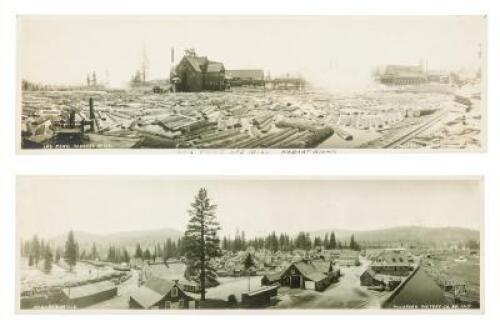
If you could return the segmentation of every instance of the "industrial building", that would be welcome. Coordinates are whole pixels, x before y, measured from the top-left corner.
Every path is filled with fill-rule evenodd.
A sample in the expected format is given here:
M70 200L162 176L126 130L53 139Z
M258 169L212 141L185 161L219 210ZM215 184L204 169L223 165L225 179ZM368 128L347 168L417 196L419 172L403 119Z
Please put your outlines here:
M387 65L384 72L380 77L380 83L387 85L416 85L420 84L427 83L428 79L423 64L418 65Z
M192 92L197 92L205 90L222 91L226 89L226 75L223 63L210 60L205 56L199 56L193 51L187 51L181 60L176 66L171 76L171 81L175 86L175 91Z

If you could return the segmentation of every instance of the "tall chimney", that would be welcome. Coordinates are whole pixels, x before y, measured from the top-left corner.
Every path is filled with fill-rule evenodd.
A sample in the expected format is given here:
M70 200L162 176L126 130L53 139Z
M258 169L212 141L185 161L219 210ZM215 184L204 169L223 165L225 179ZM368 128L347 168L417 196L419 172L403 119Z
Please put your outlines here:
M89 99L89 106L90 118L91 120L95 119L94 108L94 104L93 99L91 96Z
M70 110L69 123L70 128L74 128L75 126L75 110Z
M90 121L90 126L91 126L90 130L91 132L95 132L95 121L94 104L92 96L90 99L89 97L89 103Z
M174 64L175 60L175 52L174 47L171 47L171 64Z

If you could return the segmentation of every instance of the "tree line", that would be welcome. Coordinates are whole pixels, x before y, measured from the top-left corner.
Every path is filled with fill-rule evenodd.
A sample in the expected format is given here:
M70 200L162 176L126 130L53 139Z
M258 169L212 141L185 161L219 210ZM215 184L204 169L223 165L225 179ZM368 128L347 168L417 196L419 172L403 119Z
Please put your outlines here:
M27 258L29 266L39 267L41 262L43 262L43 271L50 273L53 263L58 264L62 258L71 269L75 266L77 261L85 260L110 262L119 264L124 263L130 264L132 258L150 261L159 258L166 260L170 258L179 258L184 255L183 244L183 237L176 240L170 238L166 240L161 244L159 243L154 246L143 249L138 242L132 256L127 248L110 245L104 255L100 252L94 242L90 250L81 249L79 244L76 240L73 231L69 231L64 248L59 247L55 248L53 243L46 241L35 234L32 239L21 242L21 256Z
M252 247L257 250L266 249L273 252L280 251L292 251L298 249L307 250L320 248L327 249L346 249L361 250L361 246L356 241L353 234L351 236L349 242L342 242L336 238L334 231L325 234L323 238L316 236L313 238L308 232L299 232L295 237L285 233L276 234L274 231L270 234L266 236L246 240L245 233L237 231L235 236L232 240L230 237L224 236L222 240L222 250L231 251L235 252L245 250L249 247Z

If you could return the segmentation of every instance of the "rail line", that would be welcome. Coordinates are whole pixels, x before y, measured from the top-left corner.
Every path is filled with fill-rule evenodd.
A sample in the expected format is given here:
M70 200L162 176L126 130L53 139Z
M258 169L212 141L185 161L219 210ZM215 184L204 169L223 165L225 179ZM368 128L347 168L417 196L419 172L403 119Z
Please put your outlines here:
M359 147L366 148L391 148L405 143L419 134L423 131L431 126L445 116L447 112L442 110L435 114L429 119L418 125L407 132L404 129L388 136L382 137L376 140L367 143Z

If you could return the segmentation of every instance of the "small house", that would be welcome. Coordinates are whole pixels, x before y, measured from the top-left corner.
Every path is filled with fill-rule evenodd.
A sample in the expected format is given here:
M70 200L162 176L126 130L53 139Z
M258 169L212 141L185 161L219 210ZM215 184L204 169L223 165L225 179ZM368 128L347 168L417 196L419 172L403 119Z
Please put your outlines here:
M185 293L181 286L178 282L160 278L152 278L144 283L141 287L137 288L130 296L129 305L130 309L168 309L177 308L182 309L190 307L190 302L194 302L193 298Z

